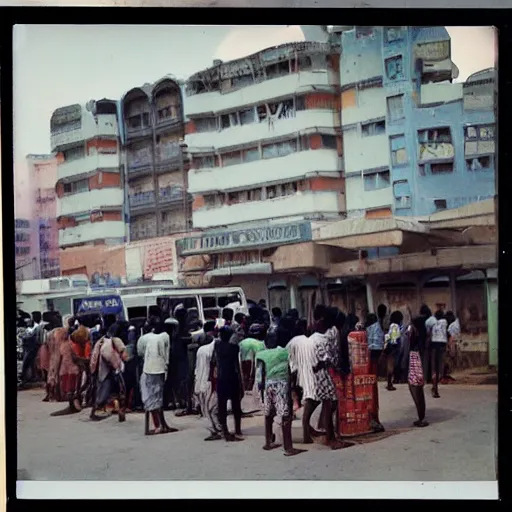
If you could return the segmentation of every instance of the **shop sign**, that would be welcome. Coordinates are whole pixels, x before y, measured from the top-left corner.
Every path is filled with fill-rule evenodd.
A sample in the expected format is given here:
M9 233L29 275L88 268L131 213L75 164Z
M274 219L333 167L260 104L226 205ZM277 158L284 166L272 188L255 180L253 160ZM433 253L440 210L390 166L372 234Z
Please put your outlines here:
M279 245L304 242L312 239L311 223L307 222L282 225L258 227L222 232L205 233L201 235L178 240L176 244L178 255L183 256L206 253L223 252L244 249L270 247Z

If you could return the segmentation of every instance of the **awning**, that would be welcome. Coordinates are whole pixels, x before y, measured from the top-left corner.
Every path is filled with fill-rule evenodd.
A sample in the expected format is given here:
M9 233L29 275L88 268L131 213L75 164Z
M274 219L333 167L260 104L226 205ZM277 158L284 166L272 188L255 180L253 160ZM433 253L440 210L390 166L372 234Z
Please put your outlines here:
M205 273L205 278L219 277L239 275L256 275L261 274L268 275L272 274L272 263L254 263L251 264L240 266L221 268L212 270Z

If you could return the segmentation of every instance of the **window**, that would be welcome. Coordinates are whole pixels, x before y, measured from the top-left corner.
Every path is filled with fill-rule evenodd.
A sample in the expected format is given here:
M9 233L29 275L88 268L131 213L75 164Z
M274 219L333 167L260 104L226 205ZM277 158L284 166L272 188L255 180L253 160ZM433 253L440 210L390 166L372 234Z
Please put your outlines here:
M403 34L402 27L400 26L395 26L393 27L384 27L384 39L387 44L398 42L403 40Z
M210 195L205 195L204 198L205 206L208 207L215 207L216 205L216 195L214 194L208 194Z
M256 161L260 159L260 153L259 148L251 148L242 151L242 159L244 163Z
M261 200L262 196L262 189L260 188L256 188L258 189L253 189L248 191L248 201L257 201Z
M453 162L449 162L447 163L432 163L431 166L431 173L434 174L438 174L449 173L453 172Z
M370 191L377 190L389 187L390 185L390 174L389 170L374 172L364 175L364 191Z
M116 146L112 146L108 147L101 146L97 148L98 155L99 154L117 154L117 148Z
M265 68L267 79L271 79L276 78L290 74L290 65L288 60L286 60L270 65Z
M308 56L300 56L298 59L298 71L303 71L308 70L312 68L312 62L310 57Z
M261 105L257 107L257 114L259 122L260 122L264 121L267 117L268 116L267 107L266 105Z
M231 204L236 204L242 202L243 202L243 192L235 191L237 192L232 192L228 193L228 202Z
M198 133L201 133L215 131L217 130L217 119L213 117L209 118L205 118L197 119L195 122L196 129Z
M477 157L470 159L466 159L466 169L469 171L476 171L490 169L491 167L491 156L483 156L481 157Z
M301 96L296 97L295 102L296 107L296 111L303 111L307 109L306 104L306 96L303 95Z
M399 55L386 59L385 62L386 75L389 80L404 80L403 59L402 55Z
M254 108L250 108L252 109L247 109L240 111L239 115L240 119L240 123L242 126L254 123L256 121Z
M216 166L216 160L215 156L211 155L210 155L202 157L196 158L193 160L195 168L197 169L212 168Z
M236 112L234 113L229 114L231 127L232 126L238 126L239 124L239 122L238 113Z
M16 234L15 232L15 241L18 242L24 242L29 241L29 237L28 233L21 232L17 232Z
M445 143L452 143L451 134L450 128L446 127L442 127L444 128L439 128L419 131L418 138L420 143L436 144Z
M478 125L476 126L467 126L465 129L465 151L466 157L474 155L490 155L495 153L495 125Z
M393 183L393 191L395 199L395 208L411 208L411 191L408 180L400 180Z
M382 121L364 124L362 124L362 136L365 137L372 136L381 135L385 133L385 122L383 119Z
M271 144L263 146L263 159L273 158L275 157L286 156L297 151L297 140L291 140L283 142L279 143Z
M30 247L20 247L16 246L16 254L17 256L21 256L28 255L30 252Z
M327 149L337 149L337 138L336 136L328 135L321 135L322 142L322 146Z
M274 199L277 195L277 191L276 186L271 186L266 188L267 195L267 199Z
M387 108L388 116L391 121L396 121L405 118L404 109L404 95L397 95L393 96L387 98Z
M222 155L222 163L223 167L226 167L232 165L236 165L241 163L241 154L239 151L235 151L237 152L226 153Z
M405 135L399 135L390 137L390 146L392 158L392 165L395 166L406 165L408 162L408 158L406 148Z
M30 225L29 221L21 219L16 219L15 222L15 227L18 228L29 228L30 226Z
M357 26L356 29L356 38L358 39L373 36L374 32L373 27L371 26Z
M282 186L284 190L283 196L284 195L294 195L298 190L298 182L294 182L290 183L287 183L283 185Z
M447 201L444 199L438 199L434 201L435 208L437 211L446 209L447 207Z
M150 125L150 117L148 112L146 112L142 114L142 127L149 127Z
M290 99L275 103L270 103L268 106L271 116L277 116L278 119L287 119L295 117L295 110L293 101L294 100ZM260 120L266 118L266 110L264 115L263 110L260 116Z
M84 145L80 145L69 149L64 151L63 150L64 159L67 163L67 161L72 161L80 159L85 157L85 147Z
M253 84L254 80L252 75L244 75L240 76L237 76L232 78L231 82L232 88L239 88L249 86Z
M231 125L230 120L230 114L220 115L220 120L221 128L224 129L230 128Z
M64 183L64 193L67 194L84 192L89 191L89 183L88 179L83 179L78 181L69 183Z

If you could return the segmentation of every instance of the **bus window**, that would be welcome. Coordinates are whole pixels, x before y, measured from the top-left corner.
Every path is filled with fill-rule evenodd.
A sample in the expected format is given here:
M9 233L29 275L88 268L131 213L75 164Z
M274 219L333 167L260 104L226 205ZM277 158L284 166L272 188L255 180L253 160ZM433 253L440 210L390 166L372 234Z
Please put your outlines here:
M170 316L174 316L174 312L175 308L179 305L183 305L186 310L193 308L198 308L198 302L196 296L188 297L157 297L157 303L162 313L166 313L170 315Z
M235 292L228 295L224 295L218 296L218 304L220 308L223 308L230 304L238 302L238 303L242 304L242 300L240 294Z
M158 306L153 305L149 306L149 316L155 316L160 318L162 314L162 311L159 306Z
M217 306L217 297L213 296L202 296L201 299L203 308L204 316L206 320L214 320L221 317L221 308Z
M134 318L146 317L147 315L147 308L144 306L137 306L135 307L131 307L127 308L128 317L128 321Z

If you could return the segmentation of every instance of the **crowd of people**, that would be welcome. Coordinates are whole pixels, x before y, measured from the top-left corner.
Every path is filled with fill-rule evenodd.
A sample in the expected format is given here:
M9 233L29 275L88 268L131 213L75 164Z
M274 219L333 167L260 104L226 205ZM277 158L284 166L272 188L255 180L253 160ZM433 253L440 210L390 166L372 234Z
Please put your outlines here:
M388 316L386 307L381 305L362 322L353 314L344 315L338 308L316 305L310 326L294 308L285 314L277 307L268 312L262 305L254 305L246 315L229 307L224 308L220 319L207 320L203 325L191 324L186 308L179 304L171 313L119 322L116 317L83 315L62 320L56 312L34 313L30 322L25 317L27 346L21 378L21 386L27 382L27 371L37 357L46 382L46 401L67 401L67 408L51 414L57 416L79 412L85 407L90 407L90 420L99 421L111 415L108 406L124 423L128 411L145 411L145 435L156 435L179 431L167 423L165 411L174 410L176 416L200 415L206 423L209 434L205 441L223 440L231 442L243 440L242 419L262 410L265 418L265 451L277 448L273 427L275 421L281 426L284 455L291 456L303 452L293 446L291 428L297 409L302 408L302 443L311 444L316 437L335 450L345 446L339 434L338 395L340 384L351 372L351 336L358 332L369 352L370 373L377 376L381 366L385 366L388 391L394 391L398 382L407 383L418 413L414 426L427 427L424 387L428 381L432 383L432 397L439 398L439 381L446 376L445 359L446 347L461 331L454 313L438 311L434 314L424 305L417 316L405 324L403 312L395 311ZM374 384L370 426L376 432L385 430L379 420L378 387ZM251 394L254 410L242 412L242 400L246 393ZM230 403L234 421L234 433L228 429L228 403ZM320 418L315 428L311 424L312 414L321 405Z

